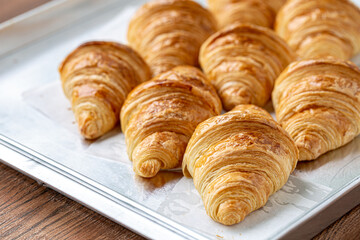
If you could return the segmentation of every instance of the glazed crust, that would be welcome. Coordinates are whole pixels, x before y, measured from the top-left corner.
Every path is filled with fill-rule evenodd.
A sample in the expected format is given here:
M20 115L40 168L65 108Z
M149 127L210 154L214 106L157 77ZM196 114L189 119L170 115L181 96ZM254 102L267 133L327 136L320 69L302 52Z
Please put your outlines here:
M278 13L275 28L278 34L287 41L290 46L304 59L319 58L330 56L345 60L349 59L360 51L360 9L348 0L289 0Z
M180 65L191 65L196 66L198 63L198 54L200 46L207 38L211 34L216 31L216 22L212 14L197 3L190 0L159 0L147 3L140 8L133 17L130 23L128 31L128 40L131 46L141 54L150 66L154 76Z
M182 166L185 176L192 177L196 188L202 197L207 214L214 220L226 225L231 225L240 222L251 212L265 205L270 195L280 189L286 182L290 174L296 166L298 157L298 151L292 139L272 118L265 110L253 105L239 105L229 112L225 114L211 118L198 125L187 146Z
M185 149L188 141L198 123L203 121L210 117L220 114L221 110L221 103L214 88L209 84L201 71L194 67L186 66L180 66L157 76L151 80L140 85L131 92L126 100L121 112L121 125L125 136L129 158L133 163L135 173L143 177L154 177L160 169L168 169L180 167Z
M136 85L149 79L150 77L150 71L147 65L144 61L137 53L127 46L113 42L94 41L85 43L80 46L68 55L59 67L63 90L66 96L71 102L73 111L81 133L86 139L94 139L101 136L113 128L119 120L119 113L122 105L127 95Z
M286 1L286 0L224 0L208 0L209 10L214 14L221 28L235 23L252 24L265 27L272 27L274 23L275 17L277 12L280 8Z
M277 79L272 97L277 119L282 126L290 135L294 140L300 152L300 160L312 160L329 151L345 145L360 133L360 70L352 62L332 59L306 60L292 63L288 67Z
M202 67L208 78L216 88L226 110L230 110L238 104L254 104L262 107L270 98L274 82L277 77L286 66L297 57L288 45L271 30L266 28L252 25L235 24L227 27L208 38L201 47L199 60Z

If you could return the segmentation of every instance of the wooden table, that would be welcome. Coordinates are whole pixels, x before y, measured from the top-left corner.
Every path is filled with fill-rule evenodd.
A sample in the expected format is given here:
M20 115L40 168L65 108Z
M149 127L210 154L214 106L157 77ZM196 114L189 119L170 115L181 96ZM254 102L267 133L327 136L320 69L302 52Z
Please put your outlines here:
M37 182L14 170L0 163L0 239L113 239L145 239L140 236L85 207L52 190L37 184ZM321 232L314 239L318 240L333 239L360 239L360 204L358 206ZM0 22L15 16L30 9L49 1L50 0L0 0Z

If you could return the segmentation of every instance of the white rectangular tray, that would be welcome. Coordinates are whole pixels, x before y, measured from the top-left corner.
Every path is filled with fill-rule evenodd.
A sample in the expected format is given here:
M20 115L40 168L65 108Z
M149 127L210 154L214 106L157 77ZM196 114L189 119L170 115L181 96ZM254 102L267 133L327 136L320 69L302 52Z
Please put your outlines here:
M104 0L58 0L49 3L0 25L0 161L14 168L144 236L154 239L275 239L293 237L310 238L346 212L360 203L360 137L342 148L325 155L313 162L300 163L288 182L282 189L272 196L266 206L251 214L241 223L231 227L227 227L213 222L205 213L201 200L190 179L183 178L180 172L162 172L155 179L146 180L135 176L125 151L123 135L118 128L94 142L84 141L77 132L69 106L61 91L57 69L58 65L65 56L80 43L90 40L113 40L125 43L128 20L137 8L146 1Z

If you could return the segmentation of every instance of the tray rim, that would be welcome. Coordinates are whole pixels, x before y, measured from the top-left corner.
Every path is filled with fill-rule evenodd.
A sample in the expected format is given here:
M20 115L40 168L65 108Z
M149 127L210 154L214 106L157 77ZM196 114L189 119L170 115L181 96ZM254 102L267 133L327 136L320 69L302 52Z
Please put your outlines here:
M0 149L7 149L16 155L0 151L0 162L15 169L32 178L43 183L48 187L53 189L120 224L145 237L149 237L159 239L208 239L204 235L182 225L124 196L57 162L29 148L24 144L15 141L5 136L0 133ZM62 188L59 183L54 183L48 179L38 175L35 167L45 170L49 170L58 175L58 178L70 181L80 189L81 186L89 192L93 192L105 201L114 201L122 199L127 199L129 206L133 207L138 206L145 211L147 215L162 221L163 223L159 224L154 221L148 223L150 228L161 226L163 231L160 236L147 231L140 228L135 224L130 224L123 221L100 209L100 206L96 206L70 193ZM358 176L339 189L323 201L319 203L310 210L294 220L288 225L276 233L271 237L277 239L286 237L286 235L331 206L335 201L348 194L355 189L360 189L360 176ZM19 25L34 17L40 17L47 13L48 9L61 8L64 3L69 3L74 4L83 2L85 0L58 0L46 3L7 21L0 24L0 33L5 29ZM5 52L0 54L1 59L17 53L39 39L46 38L53 31L49 31L48 33L30 41L24 40L25 45L20 45ZM144 217L144 213L133 211L139 218ZM120 204L116 203L119 208L127 208ZM92 188L101 190L95 192ZM163 224L170 226L170 229ZM172 231L173 227L176 231ZM120 199L115 196L120 196Z
M0 151L0 162L15 169L54 190L74 200L106 217L120 224L145 237L149 237L153 239L208 239L205 235L180 224L126 197L67 167L29 148L24 145L9 138L0 133L0 150L4 150L5 148L9 150L17 156L11 156L4 151ZM326 211L335 201L340 199L356 189L360 189L360 175L348 183L342 188L334 192L322 202L318 203L313 209L305 213L293 220L290 224L276 232L270 239L286 239L288 234L296 229L301 225L309 221L323 211ZM116 204L116 207L122 210L126 209L131 211L137 215L136 218L145 218L149 220L146 224L149 226L144 229L140 229L145 225L134 224L130 224L125 221L121 220L102 210L100 204L93 204L84 200L80 197L72 194L65 190L61 184L64 180L72 182L72 187L78 189L82 188L88 193L92 192L98 195L104 201L111 201ZM44 170L50 170L53 174L57 174L56 181L52 181L43 176L39 175L39 169ZM158 227L161 226L161 236L158 236L155 231L147 232L148 228ZM331 221L322 225L331 224ZM29 161L32 163L30 166Z
M79 173L33 150L20 143L0 134L0 149L6 148L17 154L20 157L24 157L32 162L37 164L39 168L51 170L55 174L60 174L62 179L66 179L70 180L75 184L79 185L103 197L116 203L121 208L125 208L130 210L137 214L140 219L140 217L147 218L150 222L149 223L152 227L156 224L162 227L164 232L161 233L163 239L174 239L173 233L186 239L207 239L206 237L154 211L114 191ZM8 161L3 159L9 157L7 154L0 151L0 162L5 164L20 171L26 175L43 183L47 186L77 201L82 201L75 196L69 194L65 191L62 191L60 180L58 185L50 182L45 178L36 174L38 171L33 170L34 166L28 167L26 163L24 165L13 163L9 160L17 160L12 157L10 157ZM152 233L144 232L133 226L128 224L124 221L120 221L117 219L111 219L127 227L143 236L151 237ZM83 203L94 210L97 210L96 206L87 205L88 204Z

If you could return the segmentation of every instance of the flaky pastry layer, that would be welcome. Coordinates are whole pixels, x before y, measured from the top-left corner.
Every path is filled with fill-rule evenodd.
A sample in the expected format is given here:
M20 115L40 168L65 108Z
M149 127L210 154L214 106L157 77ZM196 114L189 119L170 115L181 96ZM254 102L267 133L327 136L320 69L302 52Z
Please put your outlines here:
M350 1L346 0L289 0L278 13L275 26L276 31L303 59L321 58L330 56L345 60L349 59L360 51L360 9Z
M276 82L272 98L278 121L294 140L300 152L300 160L312 160L329 151L342 146L350 141L360 133L360 71L356 65L348 61L339 60L328 58L329 59L306 60L295 62L289 65L279 77Z
M251 25L236 24L227 27L208 38L201 47L199 59L201 66L208 78L216 88L226 110L230 110L237 105L242 104L254 104L262 107L270 98L274 82L277 77L286 66L296 58L292 49L279 37L272 30L262 27Z
M211 11L215 16L220 26L223 27L230 25L234 23L251 24L257 25L270 28L273 26L277 12L280 8L287 0L221 0L208 0L208 4Z
M211 34L216 30L216 21L210 12L194 1L188 0L159 0L149 2L142 6L133 17L130 23L128 31L128 40L131 46L139 52L149 64L152 70L153 76L169 70L176 66L183 65L192 65L194 66L198 64L198 54L200 46L207 38Z
M280 189L286 182L290 174L296 166L298 157L298 151L292 139L272 118L265 110L253 105L239 105L229 112L222 115L213 117L199 124L191 138L186 149L182 166L185 176L192 177L196 188L202 197L207 214L214 220L226 225L231 225L240 222L251 212L265 205L270 195Z
M126 100L121 112L121 125L125 136L129 158L133 162L133 166L135 173L143 177L152 177L156 175L160 169L169 169L181 166L183 155L188 141L197 125L208 118L220 114L221 110L221 103L214 88L210 85L201 71L194 67L188 66L179 66L152 79L138 86L131 92Z
M132 49L124 45L113 42L94 41L82 44L67 56L59 67L63 90L66 96L71 102L73 111L81 133L86 139L94 139L101 136L113 128L119 120L119 113L122 105L127 95L136 85L149 79L150 77L150 71L147 65L141 57Z

